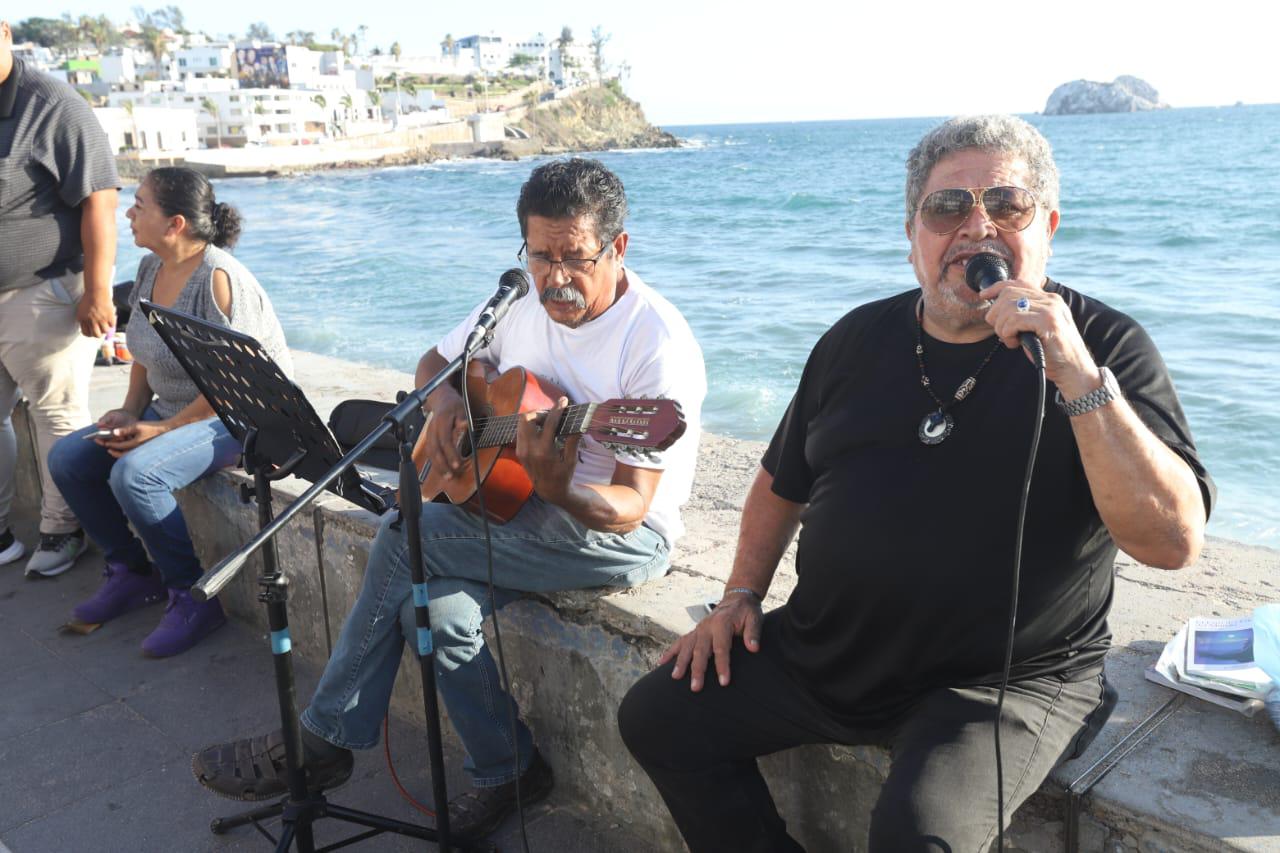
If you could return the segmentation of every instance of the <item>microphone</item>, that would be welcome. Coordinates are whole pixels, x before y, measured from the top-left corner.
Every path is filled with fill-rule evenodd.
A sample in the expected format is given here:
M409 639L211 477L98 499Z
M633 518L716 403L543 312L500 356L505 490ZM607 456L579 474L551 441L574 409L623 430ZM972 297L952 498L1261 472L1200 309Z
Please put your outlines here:
M1009 279L1010 271L1005 260L992 252L984 252L973 256L965 264L965 281L974 292L978 292L994 284ZM1042 367L1044 363L1043 346L1032 331L1019 332L1019 338L1023 346L1032 356L1037 367Z
M464 349L466 353L471 353L487 343L497 322L505 315L512 303L526 295L529 290L529 276L522 268L511 268L502 274L499 281L498 289L479 315L475 326L468 336Z

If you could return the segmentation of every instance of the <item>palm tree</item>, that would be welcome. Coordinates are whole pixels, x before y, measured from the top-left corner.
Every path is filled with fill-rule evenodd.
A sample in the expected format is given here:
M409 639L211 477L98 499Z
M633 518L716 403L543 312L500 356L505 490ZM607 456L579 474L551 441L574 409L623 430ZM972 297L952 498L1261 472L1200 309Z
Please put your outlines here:
M214 121L216 140L217 138L217 147L221 148L219 110L217 105L210 97L204 97L201 101L201 106L202 110L211 116Z
M78 27L79 33L101 53L103 49L111 43L114 28L108 18L104 14L94 17L87 15L82 15L79 20Z
M376 89L368 93L368 99L373 109L371 111L371 118L375 118L380 122L382 117L380 108L381 104L381 94Z
M181 8L175 5L169 5L163 11L164 15L170 27L177 32L181 33L186 32L185 25L185 16Z
M402 54L402 49L399 42L397 40L391 44L390 52L398 63Z
M601 25L592 29L592 40L590 44L593 54L593 64L596 76L597 84L602 84L605 65L603 51L604 45L611 39L611 34L605 34Z
M323 94L316 94L311 100L315 103L323 110L327 108L327 101Z
M339 102L344 111L344 119L349 119L351 111L353 110L353 101L351 95L344 93Z
M454 54L455 41L451 34L446 34L445 39L441 42L442 54L453 58L456 66L456 57Z
M560 53L562 84L569 85L572 81L570 77L569 70L575 67L577 63L568 51L575 41L571 28L565 24L562 28L559 38L554 41Z
M154 59L157 70L155 78L159 79L162 67L162 61L167 52L167 38L162 30L150 24L143 24L141 34L141 38L144 46Z
M368 27L362 24L357 26L356 30L357 34L356 43L356 53L362 53L365 45L365 39Z

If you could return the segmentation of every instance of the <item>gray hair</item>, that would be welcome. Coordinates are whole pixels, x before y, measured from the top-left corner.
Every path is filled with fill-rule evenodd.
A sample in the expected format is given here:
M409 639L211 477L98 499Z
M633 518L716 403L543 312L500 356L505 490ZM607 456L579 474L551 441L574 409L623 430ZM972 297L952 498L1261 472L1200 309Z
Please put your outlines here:
M1032 192L1043 210L1057 209L1059 200L1059 175L1049 143L1038 130L1023 119L1006 115L983 115L952 118L930 130L911 151L907 160L906 206L908 223L912 222L930 173L939 161L950 154L969 149L979 149L1018 158L1027 164Z

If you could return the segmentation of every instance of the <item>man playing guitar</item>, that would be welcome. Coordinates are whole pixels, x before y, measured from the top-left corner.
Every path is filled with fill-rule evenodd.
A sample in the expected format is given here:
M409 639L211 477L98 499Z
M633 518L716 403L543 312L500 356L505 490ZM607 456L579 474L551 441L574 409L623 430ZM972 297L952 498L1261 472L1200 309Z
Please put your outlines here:
M577 158L541 164L523 186L516 209L524 241L519 254L538 291L513 304L480 356L503 375L519 367L565 391L546 412L516 414L514 452L534 491L508 522L491 526L496 607L524 593L638 584L667 572L672 545L683 531L678 510L691 493L706 380L701 351L681 313L623 264L629 236L622 228L628 207L621 181L598 161ZM517 720L514 740L509 725L511 712L481 628L489 607L485 531L478 514L449 502L425 502L421 522L438 689L467 753L466 767L475 786L449 803L452 828L471 839L490 832L514 806L516 778L526 805L546 796L553 777L523 722ZM415 633L406 539L388 512L372 546L361 593L343 628L310 706L301 715L309 785L322 789L342 783L352 774L352 750L375 747L406 639ZM666 452L644 455L601 443L591 429L558 429L570 397L576 404L620 398L674 400L683 414L686 432ZM192 767L202 785L228 797L257 800L281 796L286 790L283 741L279 732L209 748L197 754ZM470 455L461 450L466 430L464 403L457 389L441 385L426 402L429 417L415 455L428 459L432 478L447 483L474 478ZM459 353L483 306L420 359L415 380L423 385ZM472 414L478 420L487 414L473 397Z

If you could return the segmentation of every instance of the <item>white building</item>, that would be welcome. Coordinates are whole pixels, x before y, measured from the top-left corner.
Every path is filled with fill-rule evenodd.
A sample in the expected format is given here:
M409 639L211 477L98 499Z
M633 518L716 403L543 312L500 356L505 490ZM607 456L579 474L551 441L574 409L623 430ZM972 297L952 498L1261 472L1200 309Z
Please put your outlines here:
M208 78L200 91L173 90L113 93L110 97L112 107L131 100L138 107L152 107L195 111L199 138L207 147L238 147L269 144L304 144L322 141L330 124L345 118L356 120L368 113L369 105L362 99L352 98L352 108L348 110L342 105L340 97L324 96L324 107L315 99L316 91L270 88L237 88L213 89L214 78Z
M483 35L472 35L456 40L453 45L453 54L461 60L468 60L475 69L481 69L490 74L505 70L511 57L511 41L498 34L491 32Z
M13 55L21 58L27 63L43 71L51 71L60 63L51 49L33 42L26 42L13 45L12 51Z
M102 82L112 87L129 87L136 83L138 78L137 64L134 50L126 48L118 52L105 54L100 57L100 78Z
M552 40L548 39L543 33L539 32L531 36L527 36L522 39L515 40L510 44L511 54L507 62L510 68L510 62L518 56L526 57L532 60L531 64L519 67L511 67L510 70L516 73L534 75L546 79L550 73L550 55L553 49Z
M153 107L134 107L132 112L120 107L94 108L94 112L108 137L109 143L115 152L137 151L147 155L161 155L193 150L199 147L196 110Z
M175 51L173 55L173 65L179 79L186 80L195 77L217 77L230 78L235 75L235 44L229 41L224 43L214 43L184 47Z
M558 86L567 87L593 81L595 77L594 60L594 53L589 44L574 41L565 50L557 46L550 51L550 75Z
M416 56L402 55L398 61L392 54L385 54L364 58L377 79L384 79L393 72L403 75L463 75L477 73L477 69L472 62L470 53L465 57L442 54L436 55L420 55Z
M452 56L460 65L467 64L488 74L503 73L517 73L550 78L561 86L573 86L595 79L594 53L589 42L572 41L565 49L557 44L559 38L549 38L540 32L530 36L517 37L505 36L490 32L484 35L472 35L456 40L453 45ZM518 68L510 67L511 60L520 54L532 60L528 65Z

